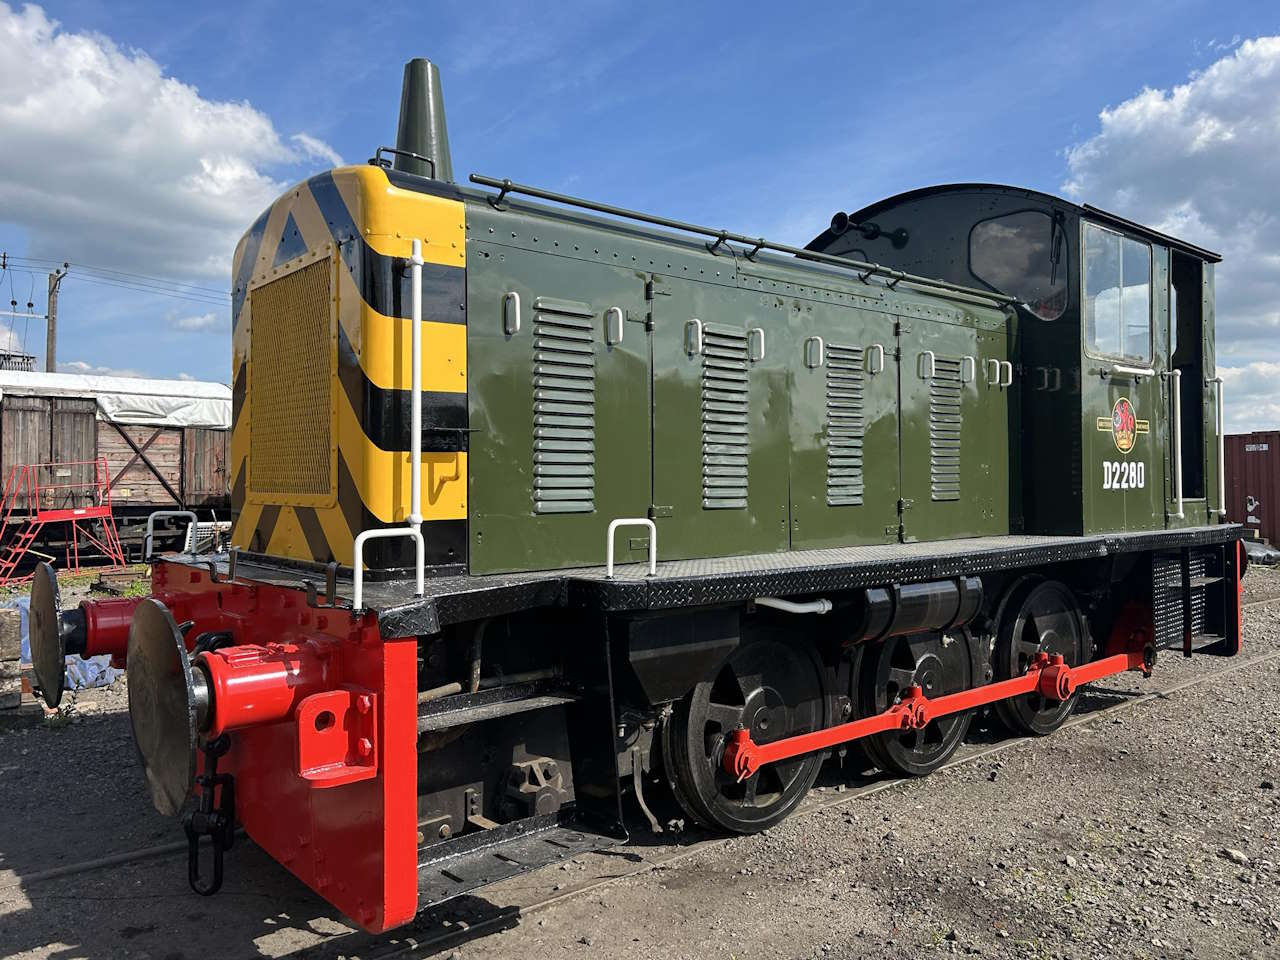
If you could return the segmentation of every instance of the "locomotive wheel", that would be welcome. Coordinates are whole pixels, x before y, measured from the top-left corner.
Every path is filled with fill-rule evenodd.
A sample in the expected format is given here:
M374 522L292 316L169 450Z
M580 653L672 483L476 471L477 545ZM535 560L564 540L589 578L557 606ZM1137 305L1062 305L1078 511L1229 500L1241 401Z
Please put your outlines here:
M1057 581L1046 580L1025 582L1015 587L1004 603L994 653L994 669L999 680L1022 676L1038 652L1062 655L1068 665L1075 666L1084 662L1086 655L1086 633L1083 619L1074 595L1066 585ZM1070 714L1078 698L1078 692L1065 701L1049 701L1037 692L996 702L993 707L1001 721L1015 733L1046 735L1061 726Z
M857 700L863 717L878 714L893 706L909 686L920 687L927 697L934 698L968 689L972 683L972 664L969 633L963 630L889 638L867 649L855 679ZM924 776L934 771L951 757L963 741L970 724L972 711L936 718L922 729L887 732L864 738L865 751L872 764L887 772L905 776Z
M32 665L43 700L50 709L58 707L64 691L66 647L63 631L59 588L56 575L48 563L40 562L33 574L29 612L29 633Z
M821 752L767 765L741 783L721 767L727 736L740 727L748 729L754 742L763 744L823 727L827 722L820 665L811 651L776 640L764 640L737 647L712 680L701 682L675 707L663 726L662 754L668 781L679 804L691 818L708 827L736 833L755 833L776 824L795 808L812 785L824 760Z

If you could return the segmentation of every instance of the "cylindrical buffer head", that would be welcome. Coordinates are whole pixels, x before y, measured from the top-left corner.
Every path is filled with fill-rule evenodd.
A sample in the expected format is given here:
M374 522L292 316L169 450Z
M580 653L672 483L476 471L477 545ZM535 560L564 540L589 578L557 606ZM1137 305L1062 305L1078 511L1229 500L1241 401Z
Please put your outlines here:
M29 613L29 636L33 668L44 701L51 710L59 705L64 688L66 655L84 652L84 620L82 612L77 608L64 614L60 605L60 594L56 574L48 563L41 562L36 568L32 582Z
M128 641L128 695L130 719L137 748L154 806L162 815L177 816L194 787L199 714L203 713L200 701L201 676L196 678L181 633L168 609L155 599L142 600L134 613Z

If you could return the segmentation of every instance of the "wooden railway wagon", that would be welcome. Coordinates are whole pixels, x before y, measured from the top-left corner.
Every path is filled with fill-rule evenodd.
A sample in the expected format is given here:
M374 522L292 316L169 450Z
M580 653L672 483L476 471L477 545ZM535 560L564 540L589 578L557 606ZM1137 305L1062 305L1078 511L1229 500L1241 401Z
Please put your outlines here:
M24 466L31 467L44 493L43 509L87 506L103 492L95 482L95 461L105 460L107 489L122 542L131 555L140 556L147 517L156 510L195 510L202 520L229 518L230 494L227 467L231 413L230 388L218 383L0 371L0 475L7 481ZM64 532L58 524L43 528L36 550L57 552ZM29 487L15 493L13 507L19 517L34 506Z
M727 832L765 830L797 807L829 754L858 742L873 765L898 775L927 775L955 752L975 711L989 704L1014 732L1047 735L1070 715L1080 685L1123 671L1151 672L1161 651L1239 651L1240 527L1223 522L1221 387L1214 365L1213 253L1101 211L1030 191L962 184L895 198L833 222L806 250L473 175L474 189L453 182L437 72L425 60L408 64L395 160L325 172L291 188L253 223L235 253L233 287L232 550L158 561L149 599L92 602L61 612L53 572L42 568L32 587L32 646L41 689L56 703L65 652L126 657L134 735L156 809L184 817L194 889L216 890L236 824L303 881L369 931L408 922L419 908L585 849L619 841L637 821L660 829L647 798L659 789L691 819Z

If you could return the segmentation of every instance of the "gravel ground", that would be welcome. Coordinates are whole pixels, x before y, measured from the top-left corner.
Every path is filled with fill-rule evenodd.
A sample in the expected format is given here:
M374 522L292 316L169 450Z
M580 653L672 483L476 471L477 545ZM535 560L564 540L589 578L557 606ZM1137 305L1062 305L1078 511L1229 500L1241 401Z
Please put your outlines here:
M64 864L181 839L177 823L158 817L144 797L120 689L83 694L69 718L47 721L33 710L0 721L0 954L27 957L374 957L447 927L461 932L441 955L474 958L561 956L638 958L729 957L912 957L950 953L1005 957L1280 957L1280 628L1280 602L1249 609L1242 660L1164 655L1152 681L1114 677L1092 692L1069 727L1044 740L995 743L980 731L964 762L918 782L870 784L830 767L809 808L766 834L681 848L638 837L634 845L500 884L420 916L409 931L376 939L356 932L249 842L229 853L224 893L206 900L188 892L180 853L51 880L33 876ZM675 856L681 860L628 876L533 911L520 910L558 888L566 895L581 885L632 871L641 862ZM1247 581L1245 601L1280 595L1280 571L1254 566ZM1197 685L1172 690L1180 683L1268 653L1276 656ZM467 940L465 926L487 920L486 935ZM1090 711L1127 702L1130 707L1090 716ZM1133 699L1156 688L1168 695Z

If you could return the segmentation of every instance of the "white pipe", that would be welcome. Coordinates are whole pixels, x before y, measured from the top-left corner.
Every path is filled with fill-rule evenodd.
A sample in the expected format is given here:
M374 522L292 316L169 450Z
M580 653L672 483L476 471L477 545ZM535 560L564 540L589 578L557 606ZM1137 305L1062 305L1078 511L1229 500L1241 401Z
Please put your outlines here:
M1173 432L1173 446L1174 496L1176 505L1175 518L1184 519L1182 431L1180 402L1180 387L1181 371L1176 369L1171 371L1170 403Z
M763 606L794 614L824 614L830 612L833 608L832 602L824 598L812 601L798 603L774 597L756 597L753 602L758 606Z
M416 531L422 523L421 508L421 475L422 392L421 345L422 299L422 267L424 263L421 250L421 240L414 238L411 244L411 383L411 421L410 458L411 474L409 523ZM421 561L418 572L421 580Z
M1217 441L1217 461L1219 504L1218 512L1221 517L1226 515L1225 441L1224 409L1223 396L1223 378L1220 374L1208 380L1216 386L1216 419Z

